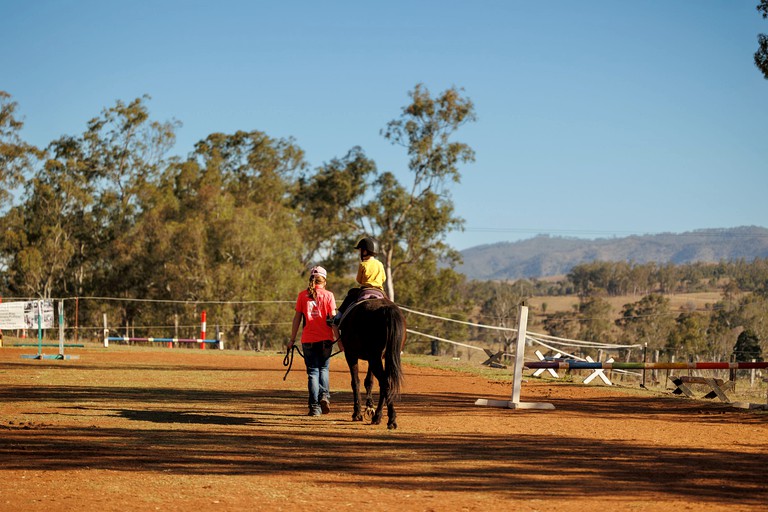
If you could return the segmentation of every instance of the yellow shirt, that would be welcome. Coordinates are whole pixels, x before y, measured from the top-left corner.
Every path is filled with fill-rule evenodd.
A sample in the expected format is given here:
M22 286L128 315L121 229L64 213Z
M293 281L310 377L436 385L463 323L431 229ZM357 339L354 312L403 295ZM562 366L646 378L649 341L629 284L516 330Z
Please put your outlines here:
M376 288L383 291L383 285L386 279L385 269L382 263L374 257L371 257L366 260L360 262L356 279L361 287Z

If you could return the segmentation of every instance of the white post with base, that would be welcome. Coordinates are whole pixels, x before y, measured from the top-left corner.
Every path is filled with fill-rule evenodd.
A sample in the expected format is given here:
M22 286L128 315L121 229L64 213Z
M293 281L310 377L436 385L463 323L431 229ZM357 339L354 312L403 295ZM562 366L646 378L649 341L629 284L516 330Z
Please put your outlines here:
M554 405L549 403L520 402L520 393L524 360L525 341L527 329L528 306L521 306L519 313L519 321L513 375L512 397L510 401L483 399L477 399L474 405L516 409L533 409L550 410L555 409Z

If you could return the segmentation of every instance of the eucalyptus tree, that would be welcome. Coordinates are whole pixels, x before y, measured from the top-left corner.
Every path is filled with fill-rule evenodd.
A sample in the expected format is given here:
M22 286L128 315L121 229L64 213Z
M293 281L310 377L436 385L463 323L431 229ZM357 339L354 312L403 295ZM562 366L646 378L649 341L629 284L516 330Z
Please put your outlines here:
M64 136L50 144L45 152L23 142L14 131L20 129L22 124L14 118L15 105L5 93L0 93L1 126L0 159L2 163L1 181L5 185L0 193L8 199L7 187L14 187L24 180L23 192L16 203L2 218L3 229L0 238L0 251L4 262L7 285L11 290L25 295L49 298L55 293L77 292L76 282L83 277L82 266L75 267L75 262L82 262L83 239L89 236L93 229L84 211L91 203L91 186L83 170L84 160L81 143L76 137Z
M15 258L18 248L23 242L23 230L19 230L19 226L23 224L23 219L20 211L10 211L13 204L13 196L11 191L19 187L24 181L25 176L31 175L37 157L41 155L39 150L23 141L20 135L23 123L17 116L18 105L7 92L0 90L0 293L6 293L14 288L13 265L18 263Z
M581 329L578 312L574 311L558 311L546 315L543 324L544 329L553 336L571 339L578 339Z
M210 314L239 342L247 331L267 339L273 339L277 333L276 320L290 316L290 309L271 306L255 307L253 301L272 301L277 298L292 299L300 283L298 277L301 273L300 240L290 205L291 191L296 175L304 166L303 153L292 140L274 139L259 131L239 131L232 134L214 133L197 143L194 152L185 160L168 166L137 225L134 236L136 240L149 239L157 243L158 267L152 274L154 283L153 294L202 303L229 301L228 305L212 305Z
M737 309L734 314L734 320L737 325L745 329L749 329L757 335L763 345L764 350L768 351L768 316L765 311L768 311L768 298L757 293L749 293L739 299Z
M488 282L489 295L482 303L480 307L481 322L504 328L517 328L518 314L520 306L530 295L521 293L521 288L514 283L500 282ZM502 350L508 349L516 338L516 334L512 331L494 331L487 331L494 334Z
M467 312L473 308L465 292L465 277L449 268L439 266L435 260L427 260L418 266L405 266L401 270L398 292L400 304L417 305L419 310L425 310L437 316L449 318L458 322L433 319L424 315L408 314L407 319L411 329L438 337L456 341L468 339L469 331L467 325L460 323L468 320ZM440 352L441 343L437 340L431 339L429 343L431 354L436 355ZM409 340L419 340L412 336Z
M379 239L381 256L387 276L386 286L389 297L395 301L395 283L399 272L406 267L441 261L450 264L458 262L461 256L445 242L446 233L463 227L463 219L456 217L447 184L460 182L460 165L474 161L474 152L467 144L451 140L459 128L476 119L473 102L454 87L446 90L434 98L423 85L419 84L409 94L412 102L403 108L400 117L388 123L382 134L391 143L405 148L409 158L408 166L413 179L409 186L402 186L391 172L381 173L373 184L370 201L366 204L360 228Z
M612 341L611 326L611 306L609 302L602 298L598 297L590 297L585 300L582 300L579 305L580 322L581 326L580 339L597 342L608 343Z
M139 198L144 187L156 178L164 162L163 157L174 141L174 123L161 123L150 120L144 97L127 104L120 101L89 121L85 132L79 136L64 136L52 142L47 149L44 164L28 177L23 201L7 220L14 229L14 238L3 245L14 250L10 266L14 284L28 294L49 297L53 292L78 294L108 289L111 293L129 296L140 294L141 277L131 271L135 259L140 259L141 252L128 253L124 239L141 211ZM19 173L17 168L4 175L16 179Z
M343 158L335 158L319 167L311 174L305 173L298 179L291 204L296 211L302 243L301 259L304 266L308 267L319 260L331 271L342 276L347 270L347 263L351 250L360 234L360 221L364 214L364 201L369 182L377 173L375 162L366 156L361 148L355 146Z
M762 361L762 350L758 337L753 331L746 329L739 334L736 342L733 348L733 355L736 361Z
M77 284L83 277L82 255L84 246L91 235L88 228L93 228L85 211L91 203L90 187L87 180L78 171L78 144L70 138L64 137L51 144L49 148L53 155L45 164L42 170L25 183L23 201L6 215L3 247L7 254L8 264L7 273L12 289L28 296L52 297L54 291L60 294L81 291Z
M621 316L615 322L617 326L621 328L621 338L625 344L642 343L653 349L663 348L674 325L674 319L671 311L669 299L659 294L650 294L643 297L637 302L625 304L622 309Z
M755 64L767 80L768 78L768 35L764 34L758 34L758 49L754 55ZM761 0L756 9L761 12L764 19L768 19L768 0Z
M0 90L0 213L6 210L10 203L11 195L9 191L19 186L31 174L36 159L42 156L41 152L38 148L23 141L19 133L23 127L23 121L17 117L18 102L13 101L10 93Z
M666 347L670 353L675 353L682 356L697 357L704 360L718 359L725 354L714 354L713 345L708 337L709 323L709 316L704 314L693 311L693 312L682 312L675 321L674 328L670 331Z
M94 188L94 203L91 211L98 226L98 237L95 241L94 253L99 262L93 268L94 286L103 290L111 290L115 295L137 298L145 294L145 282L137 264L152 248L133 245L127 238L142 212L142 197L158 178L168 162L167 154L175 142L175 132L180 123L173 121L163 122L152 120L146 103L149 97L145 96L126 103L118 100L114 106L102 110L101 114L89 121L81 139L86 160L85 171Z

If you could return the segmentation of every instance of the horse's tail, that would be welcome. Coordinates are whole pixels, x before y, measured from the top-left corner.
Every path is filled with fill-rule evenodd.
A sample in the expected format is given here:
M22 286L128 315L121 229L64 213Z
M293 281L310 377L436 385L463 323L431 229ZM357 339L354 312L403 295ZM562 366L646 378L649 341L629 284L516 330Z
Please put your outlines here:
M399 398L403 376L401 368L401 352L405 342L406 330L405 319L401 311L394 305L385 309L386 343L384 354L385 372L388 383L388 393L387 400L394 400Z

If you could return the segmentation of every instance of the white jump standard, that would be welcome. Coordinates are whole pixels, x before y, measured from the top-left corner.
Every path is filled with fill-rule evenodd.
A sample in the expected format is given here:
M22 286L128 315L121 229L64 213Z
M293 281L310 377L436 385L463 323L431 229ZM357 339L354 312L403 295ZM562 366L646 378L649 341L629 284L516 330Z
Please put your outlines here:
M474 405L514 409L530 409L551 410L555 408L553 404L548 403L520 402L520 391L522 380L522 374L524 363L524 354L528 312L528 306L521 306L519 313L519 326L517 334L517 338L513 376L513 383L511 400L507 401L487 399L477 399Z

